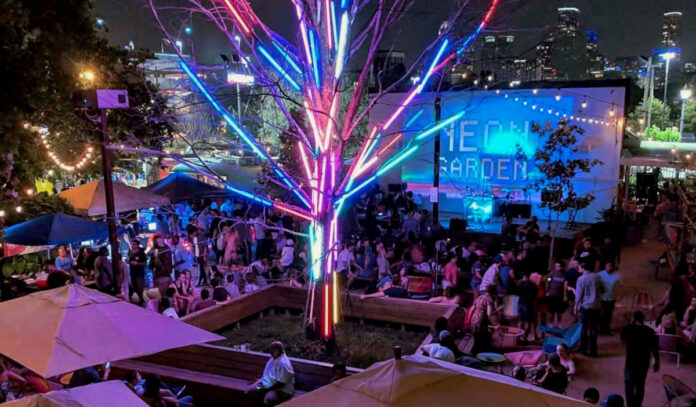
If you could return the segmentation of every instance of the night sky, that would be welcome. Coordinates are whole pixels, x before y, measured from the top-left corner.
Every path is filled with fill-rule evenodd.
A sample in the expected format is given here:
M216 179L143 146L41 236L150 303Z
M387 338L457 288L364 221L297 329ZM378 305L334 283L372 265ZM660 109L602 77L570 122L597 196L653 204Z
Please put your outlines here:
M680 45L683 50L683 61L696 59L696 29L684 26L689 22L696 22L696 1L692 0L503 0L501 6L489 28L490 32L515 34L517 38L517 52L522 53L540 41L548 26L555 24L557 7L573 6L581 9L581 24L583 29L594 29L598 31L600 51L611 57L648 55L653 47L659 46L662 13L669 11L683 11ZM151 14L147 0L96 0L96 12L105 18L109 29L109 39L116 44L125 44L131 40L138 46L159 51L162 36ZM436 34L441 21L449 15L459 0L416 0L405 21L396 26L388 43L397 49L406 51L409 59L414 57ZM225 38L209 23L201 19L194 19L192 40L199 60L208 63L220 62L218 54L230 52ZM271 27L286 36L291 37L293 28L290 22L294 21L287 0L251 0L259 16ZM468 26L471 31L474 27L473 19L484 11L489 1L473 0L463 21L472 21ZM182 12L162 11L164 20L173 27L179 27L187 15ZM158 5L185 4L182 0L159 0ZM532 51L527 57L534 57Z

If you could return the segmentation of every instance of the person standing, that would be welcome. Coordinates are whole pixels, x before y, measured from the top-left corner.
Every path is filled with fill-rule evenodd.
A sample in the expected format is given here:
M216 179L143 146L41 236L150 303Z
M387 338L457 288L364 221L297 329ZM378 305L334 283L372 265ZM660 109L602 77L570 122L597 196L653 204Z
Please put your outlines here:
M109 294L114 294L114 274L112 268L112 261L107 257L108 252L106 247L101 247L99 250L99 257L95 260L96 282L99 291Z
M128 257L128 262L130 266L130 274L131 284L139 299L139 305L141 305L145 302L143 293L145 285L145 267L147 258L145 252L140 246L137 240L131 240L131 246Z
M154 285L159 289L161 297L165 296L167 290L171 284L172 262L172 253L170 247L166 244L161 236L157 236L154 241L154 248L151 252L151 256L150 265L153 271L154 279Z
M604 269L600 271L599 275L603 283L604 289L601 300L602 317L600 329L600 332L605 335L611 335L611 324L616 298L615 292L617 284L619 283L619 276L614 269L613 263L607 262Z
M640 311L635 311L633 315L633 323L623 328L621 335L621 339L624 343L626 348L626 354L624 374L625 384L625 391L627 407L640 407L643 401L645 386L645 381L649 370L651 355L654 359L653 370L658 373L660 365L657 336L652 328L644 325L644 314Z
M603 284L601 279L595 271L592 263L589 264L580 262L580 269L582 276L578 278L576 291L577 295L575 306L581 317L582 328L581 333L581 350L584 355L589 355L593 357L597 357L597 331L601 314L601 296L603 292Z

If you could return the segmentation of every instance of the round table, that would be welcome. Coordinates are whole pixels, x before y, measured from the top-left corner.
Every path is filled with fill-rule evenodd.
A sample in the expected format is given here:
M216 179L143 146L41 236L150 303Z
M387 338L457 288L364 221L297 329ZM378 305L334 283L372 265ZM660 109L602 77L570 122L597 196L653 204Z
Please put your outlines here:
M501 354L495 353L489 353L480 353L476 355L476 358L482 362L486 365L489 365L496 368L499 373L502 373L503 365L507 360L505 356Z

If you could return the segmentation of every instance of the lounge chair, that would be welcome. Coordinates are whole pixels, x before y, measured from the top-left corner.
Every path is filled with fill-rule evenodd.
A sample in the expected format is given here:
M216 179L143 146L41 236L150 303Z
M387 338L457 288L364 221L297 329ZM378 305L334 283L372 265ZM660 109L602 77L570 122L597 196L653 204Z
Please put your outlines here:
M580 323L575 323L566 328L561 329L547 326L542 326L540 330L542 334L549 334L544 340L542 345L543 349L546 353L552 353L556 351L556 346L562 343L568 346L569 349L573 349L580 342L582 326Z

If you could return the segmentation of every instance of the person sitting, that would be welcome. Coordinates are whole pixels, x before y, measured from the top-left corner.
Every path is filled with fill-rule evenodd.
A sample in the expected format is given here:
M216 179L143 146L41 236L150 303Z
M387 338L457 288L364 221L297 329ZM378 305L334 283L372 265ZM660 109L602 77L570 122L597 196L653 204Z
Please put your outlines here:
M455 356L453 352L447 347L442 345L441 342L451 337L449 331L444 330L439 333L439 342L433 342L427 345L421 346L421 351L427 355L432 358L441 360L446 361L451 363L455 363Z
M551 354L548 361L549 365L545 373L538 382L541 388L561 394L564 394L568 384L568 377L566 369L561 363L560 357L556 354Z
M598 403L600 399L600 395L599 391L595 388L593 387L589 387L584 391L583 396L583 401L584 401L591 404L596 404Z
M455 289L451 286L447 286L444 291L443 296L432 297L427 301L430 303L438 303L462 305L463 301L462 295L459 293L455 293Z
M333 377L332 375L331 382L334 382L346 377L347 375L347 370L345 362L336 362L332 367Z
M606 396L608 397L599 404L603 407L624 407L624 401L623 397L617 394L609 394L611 395Z
M273 406L280 404L291 399L294 392L295 373L291 363L284 351L284 347L281 341L276 341L271 344L270 351L271 356L266 364L261 378L251 385L247 391L259 392L263 394L263 401L264 405Z
M241 295L239 289L238 285L235 282L235 277L232 273L226 275L226 283L224 287L227 292L228 292L229 296L229 298L233 300L233 299L237 298Z
M208 289L203 289L201 292L200 297L201 297L200 301L198 301L194 307L194 311L199 311L213 306L216 304L214 300L210 298L210 293Z
M526 370L523 366L517 365L513 368L512 375L512 377L517 380L523 382L527 381L526 380Z
M399 275L398 277L394 277L391 281L385 283L383 287L376 292L371 294L361 294L359 299L363 300L369 298L389 297L392 298L408 298L408 293L407 289L403 285L403 281Z
M72 388L76 387L83 386L108 380L110 372L110 368L107 363L101 370L103 371L103 375L100 374L95 367L91 366L74 371L70 379L68 387Z
M167 291L169 293L170 288L174 290L172 297L174 301L175 308L184 315L190 313L194 303L194 298L193 293L187 290L187 270L180 271L175 271L175 281L170 286Z
M193 397L189 395L178 398L171 390L164 388L160 378L158 375L152 375L145 380L143 387L143 392L140 396L144 401L151 405L163 405L169 407L186 407L193 406Z
M257 275L252 271L248 272L244 275L244 293L247 294L255 292L261 289L258 284L257 279Z
M211 281L211 285L213 286L213 294L212 299L217 303L222 303L228 301L229 297L229 294L225 287L222 287L221 280L217 278L213 278Z
M158 310L159 313L169 318L175 319L179 319L179 315L175 309L172 305L170 298L166 297L162 297L159 301Z

